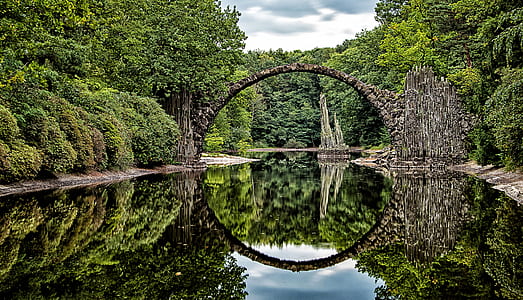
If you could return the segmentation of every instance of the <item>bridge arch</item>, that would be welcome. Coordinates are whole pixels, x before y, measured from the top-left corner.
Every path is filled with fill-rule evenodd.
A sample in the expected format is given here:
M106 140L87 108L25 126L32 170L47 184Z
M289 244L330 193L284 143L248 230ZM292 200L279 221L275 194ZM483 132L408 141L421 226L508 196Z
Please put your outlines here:
M198 157L203 152L203 141L207 132L220 110L236 95L243 90L267 78L282 74L299 72L304 73L309 73L327 76L338 80L355 89L357 93L370 102L378 111L391 135L393 144L395 144L397 123L401 120L395 116L402 108L401 96L392 91L382 90L373 85L367 84L361 81L355 77L340 71L327 67L313 64L299 63L293 63L288 65L278 66L260 71L238 81L228 84L228 92L223 96L211 103L196 103L194 110L198 117L193 120L195 146Z
M191 111L185 116L191 120L189 128L182 127L182 142L190 141L191 145L185 145L185 153L178 154L187 165L198 162L202 152L205 135L219 112L234 96L246 88L267 78L281 74L297 72L305 72L327 76L338 80L353 88L377 110L390 134L395 156L389 166L396 167L436 167L440 168L450 164L463 162L466 158L468 153L465 141L469 131L472 127L472 117L464 111L455 89L448 81L437 79L431 68L423 68L410 71L407 75L405 81L404 94L400 94L387 90L382 90L373 85L367 84L348 74L328 67L313 64L295 63L259 71L236 82L228 84L228 93L211 102L194 101L191 105Z

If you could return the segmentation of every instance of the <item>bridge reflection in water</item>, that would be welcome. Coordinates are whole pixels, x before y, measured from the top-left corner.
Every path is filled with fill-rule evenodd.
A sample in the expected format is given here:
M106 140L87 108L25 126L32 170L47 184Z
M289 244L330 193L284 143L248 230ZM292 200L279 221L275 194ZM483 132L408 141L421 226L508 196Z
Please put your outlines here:
M325 268L355 257L362 252L368 251L394 243L400 243L404 245L406 257L415 264L429 263L436 257L444 254L454 247L459 232L465 222L468 205L466 200L467 188L466 177L458 173L447 171L408 171L396 170L388 175L393 178L393 183L391 198L374 225L351 246L333 255L324 258L301 261L272 257L257 250L233 235L230 229L224 226L204 198L200 175L187 175L177 192L181 193L178 199L186 199L180 211L177 221L168 232L169 239L179 244L195 243L203 245L210 242L227 244L229 249L265 265L293 271L307 271ZM322 182L319 204L320 218L324 218L328 213L327 208L332 195L328 192L333 188L336 196L345 169L350 165L346 162L337 163L320 163Z

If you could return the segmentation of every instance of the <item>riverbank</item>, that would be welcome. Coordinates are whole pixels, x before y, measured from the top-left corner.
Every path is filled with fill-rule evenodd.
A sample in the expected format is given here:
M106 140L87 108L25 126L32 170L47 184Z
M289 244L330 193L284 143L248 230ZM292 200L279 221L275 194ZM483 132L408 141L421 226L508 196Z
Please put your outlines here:
M520 171L507 171L503 168L497 167L491 165L481 166L473 162L468 162L466 163L449 167L450 170L457 171L472 175L484 180L493 185L493 188L504 192L508 196L517 201L519 205L523 204L523 173Z
M482 166L472 161L463 164L448 166L449 170L455 171L471 175L484 180L492 185L493 188L501 191L511 198L515 200L520 204L523 204L523 172L519 171L508 171L502 168L491 165ZM353 163L383 171L388 171L383 167L383 163L387 161L388 156L388 152L378 150L373 153L369 151L366 152L371 155L364 157L362 157L352 161Z
M179 165L168 165L149 169L141 168L134 168L124 171L115 171L91 172L83 174L64 174L52 179L34 180L23 181L4 185L0 185L0 197L16 194L41 191L60 188L70 188L109 183L154 174L165 174L179 172L189 172L195 170ZM457 171L472 175L484 180L493 185L493 188L504 192L510 197L515 200L520 204L523 204L523 173L518 171L514 172L510 172L498 167L490 165L486 166L480 166L473 162L466 162L468 163L448 167L450 170ZM203 155L200 161L208 165L228 165L241 164L258 160L243 157L227 155L219 155L215 156ZM379 150L375 154L365 158L361 158L358 164L371 167L377 167L374 156L382 154ZM303 151L303 149L263 148L265 149L252 149L251 152L298 151ZM313 151L313 147L304 151Z
M55 189L64 188L71 188L110 183L152 174L164 174L187 171L190 171L191 169L178 165L168 165L149 169L139 168L134 168L123 171L104 171L100 172L94 171L86 173L64 174L57 175L57 177L52 179L30 180L22 181L4 185L0 185L0 197L11 195Z
M35 192L63 188L71 188L110 183L134 178L147 175L160 174L166 174L180 172L194 172L195 169L182 166L183 165L166 165L148 169L144 168L133 168L123 171L100 171L102 172L93 171L86 173L64 174L59 174L56 178L31 180L22 181L9 184L0 185L0 197L16 194ZM257 160L235 156L227 155L209 156L203 155L200 161L208 165L229 165L240 164Z

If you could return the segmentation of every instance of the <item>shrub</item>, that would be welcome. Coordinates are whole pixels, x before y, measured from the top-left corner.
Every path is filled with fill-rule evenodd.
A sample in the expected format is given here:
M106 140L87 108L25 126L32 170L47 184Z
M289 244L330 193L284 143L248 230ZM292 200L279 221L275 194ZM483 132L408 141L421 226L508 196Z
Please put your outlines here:
M96 128L94 127L90 127L91 136L93 144L93 148L94 160L97 166L99 166L104 169L106 165L108 160L104 138L103 134Z
M134 96L130 96L126 94L120 94L120 99L120 103L125 103L130 105L136 113L134 114L134 118L123 118L131 132L132 147L136 163L140 165L166 164L175 162L177 141L179 136L179 132L177 124L173 118L165 113L160 105L152 99L148 98Z
M95 117L95 125L103 135L103 140L105 145L107 156L107 168L124 169L132 165L133 159L133 155L129 139L122 124L113 116L109 114L103 114Z
M19 180L32 178L36 176L40 169L42 162L42 157L38 150L30 146L25 144L20 140L16 140L9 146L0 142L0 182L9 182Z
M223 146L225 141L225 138L221 136L215 135L217 134L208 134L206 138L205 139L205 145L204 147L205 151L214 152L224 151L223 150Z
M40 144L40 148L44 154L44 159L42 169L54 173L65 173L73 170L77 157L77 153L70 142L66 138L65 134L61 130L58 123L54 117L49 117L47 125L48 129L47 135L44 143Z
M105 89L94 93L85 90L78 101L90 114L96 120L98 115L103 114L114 117L110 122L120 128L118 132L112 132L113 127L105 121L100 120L94 121L95 127L103 133L105 144L107 148L109 160L113 160L110 164L114 165L114 161L117 147L122 151L125 147L132 154L132 158L124 155L126 160L131 158L131 162L125 162L123 165L133 163L144 166L159 164L173 163L176 155L176 144L179 134L178 126L172 117L166 114L161 107L154 99L136 96ZM120 140L115 134L121 133ZM124 143L117 145L120 141Z
M501 151L501 158L506 167L510 169L519 168L523 167L523 69L516 69L510 71L504 70L502 73L501 83L487 103L486 108L487 117L486 120L492 127L496 147Z
M0 152L0 166L6 175L1 176L4 181L32 176L34 163L29 162L28 170L9 170L15 167L11 158L22 146L27 148L30 154L35 151L39 152L41 171L53 173L65 173L75 171L82 171L93 168L102 169L110 168L124 169L136 164L145 166L157 164L174 163L176 144L179 133L177 125L173 118L165 113L159 104L154 99L135 96L107 89L92 93L78 85L74 88L72 82L68 83L62 79L59 85L68 89L62 89L58 92L71 97L70 102L49 91L40 89L35 85L20 83L11 85L9 90L1 90L0 119L0 140L4 143ZM18 155L15 160L20 161L30 158ZM13 147L13 142L18 139L24 142Z
M11 114L10 110L0 104L0 140L3 140L7 142L13 140L19 134L19 130L16 118Z

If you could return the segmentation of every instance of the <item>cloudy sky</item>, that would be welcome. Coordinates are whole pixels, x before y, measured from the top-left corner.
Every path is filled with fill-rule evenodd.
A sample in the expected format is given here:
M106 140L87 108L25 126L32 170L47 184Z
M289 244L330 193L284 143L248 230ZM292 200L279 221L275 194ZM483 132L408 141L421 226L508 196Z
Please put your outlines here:
M237 259L238 264L247 268L246 290L249 294L247 298L251 300L266 299L330 299L334 300L341 299L355 299L368 300L375 299L375 288L384 284L382 280L377 281L366 274L358 272L355 266L357 261L349 259L334 266L314 271L294 272L278 269L260 264L238 254L234 252L233 256ZM303 245L299 246L287 245L280 248L265 246L256 246L257 250L270 256L282 259L305 260L327 257L336 253L335 249L324 249Z
M333 47L342 43L345 39L352 38L364 28L371 29L378 24L374 19L374 7L377 0L222 0L222 6L235 6L241 13L239 24L240 28L247 33L246 50L260 49L265 50L282 48L284 50L307 50L319 47Z

